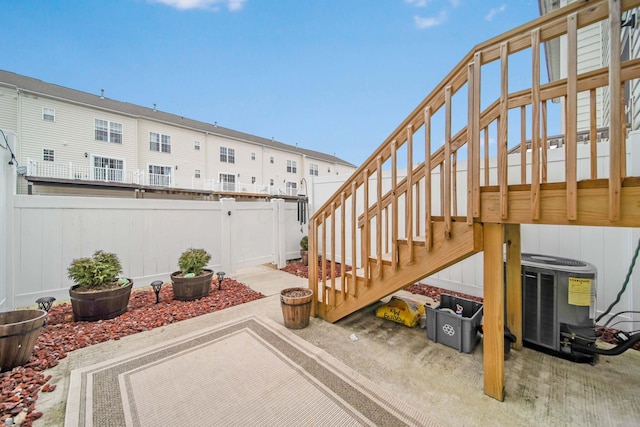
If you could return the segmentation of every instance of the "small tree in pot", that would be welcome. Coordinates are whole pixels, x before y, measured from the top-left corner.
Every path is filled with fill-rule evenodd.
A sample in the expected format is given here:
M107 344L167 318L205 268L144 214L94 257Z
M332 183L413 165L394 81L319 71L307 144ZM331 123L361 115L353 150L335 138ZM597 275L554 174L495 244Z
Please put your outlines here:
M116 254L98 250L92 256L74 259L68 268L68 277L73 280L75 284L69 292L75 320L95 321L113 318L118 316L126 311L133 283L131 279L117 277L123 270L119 259Z
M170 275L173 285L174 299L186 301L202 298L210 293L213 271L204 268L210 261L211 255L201 248L189 248L180 255L178 262L179 270Z

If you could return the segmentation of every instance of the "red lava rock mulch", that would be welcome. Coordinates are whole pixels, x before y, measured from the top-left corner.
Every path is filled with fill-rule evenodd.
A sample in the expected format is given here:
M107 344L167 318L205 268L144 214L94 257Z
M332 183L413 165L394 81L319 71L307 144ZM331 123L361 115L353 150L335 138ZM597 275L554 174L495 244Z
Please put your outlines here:
M28 415L22 426L31 426L33 421L41 417L43 413L34 411L39 392L54 392L57 385L48 383L52 376L41 372L57 365L59 360L67 357L68 352L102 342L121 339L121 337L156 328L251 301L263 298L263 295L232 279L223 279L221 290L217 290L217 281L213 283L210 295L195 301L186 302L174 300L171 284L163 286L160 295L160 303L155 305L156 297L152 290L134 290L131 295L127 312L114 319L94 322L74 322L71 304L62 304L52 307L47 316L46 326L41 331L32 356L25 365L17 367L10 371L0 373L0 425L4 425L7 418L11 418L21 412L23 408L28 408Z
M308 278L308 271L309 267L302 264L302 262L290 262L283 268L280 270L303 278ZM325 267L328 280L331 276L331 261L325 261ZM342 268L340 263L336 263L335 274L336 278L342 275ZM322 280L322 262L318 262L318 278ZM346 271L351 271L351 266L346 266Z

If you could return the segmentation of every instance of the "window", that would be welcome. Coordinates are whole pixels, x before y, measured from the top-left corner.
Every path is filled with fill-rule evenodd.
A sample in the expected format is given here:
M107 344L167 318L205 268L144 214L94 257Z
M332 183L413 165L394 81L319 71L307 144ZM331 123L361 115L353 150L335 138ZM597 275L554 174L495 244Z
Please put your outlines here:
M122 144L122 137L123 131L122 124L99 119L95 119L94 124L95 129L94 132L94 137L96 140L105 141L109 142L114 143Z
M150 132L150 138L149 136L150 144L150 150L155 151L167 153L171 153L171 138L169 135L159 134L154 132Z
M223 191L235 191L235 175L231 174L222 174L222 172L219 176L221 184L222 184L221 189Z
M97 119L95 119L95 139L98 140L104 141L108 141L108 121Z
M270 186L273 186L274 184L274 180L272 179L270 179Z
M271 156L270 159L270 163L273 164L274 164L275 160L273 156Z
M167 135L161 135L161 151L167 153L171 153L171 137Z
M221 162L230 163L235 163L235 151L233 148L221 147L220 148L220 160Z
M166 187L171 186L172 178L172 168L168 166L149 165L149 175L148 177L149 185L154 186L162 186Z
M252 152L251 155L251 160L255 160L256 159L256 155L255 152Z
M51 162L55 161L54 150L52 149L43 149L43 153L42 160Z
M46 121L55 122L55 110L50 108L43 107L42 112L42 119Z
M93 158L93 174L94 180L105 181L123 182L124 165L124 161L120 159L109 158L97 156Z
M296 195L297 193L297 183L295 182L286 182L286 194L290 196Z
M330 167L329 169L328 167L328 173L332 172L331 171Z
M256 180L256 179L253 175L251 178L251 183L254 184L255 184Z
M122 144L122 124L111 122L109 124L110 129L109 138L109 142L115 143Z
M201 178L201 171L199 169L195 169L194 176L196 178Z
M297 173L297 166L296 161L288 160L287 161L287 172L290 173Z
M200 142L201 141L194 141L194 150L199 151L201 147Z
M318 164L315 164L311 163L310 166L309 174L312 176L318 176Z

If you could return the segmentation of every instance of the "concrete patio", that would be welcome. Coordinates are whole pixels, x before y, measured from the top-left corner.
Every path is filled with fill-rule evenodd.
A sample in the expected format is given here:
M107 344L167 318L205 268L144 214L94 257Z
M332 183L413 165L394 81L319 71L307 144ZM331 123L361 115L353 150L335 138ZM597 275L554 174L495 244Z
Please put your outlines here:
M544 425L617 426L638 425L640 409L640 352L628 351L618 357L601 357L596 366L574 363L525 348L521 351L512 351L505 365L505 402L497 401L483 394L483 364L482 341L471 354L465 354L427 339L425 329L410 328L374 317L374 307L370 306L334 324L312 318L308 328L291 331L312 346L336 359L386 391L442 425L470 426L499 425L511 426ZM55 368L48 370L57 389L51 393L40 393L36 409L45 413L33 426L63 426L72 370L102 362L169 341L206 328L250 315L262 316L282 325L279 291L287 287L306 286L308 281L266 266L243 269L231 277L264 294L266 298L174 324L72 352ZM252 407L269 406L271 402L266 400L246 403Z

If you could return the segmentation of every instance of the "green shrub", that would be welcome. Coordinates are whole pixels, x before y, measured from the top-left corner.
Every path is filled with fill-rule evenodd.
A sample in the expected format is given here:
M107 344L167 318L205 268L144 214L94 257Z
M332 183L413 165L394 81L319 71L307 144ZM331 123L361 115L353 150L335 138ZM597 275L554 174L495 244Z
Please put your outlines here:
M300 246L302 250L308 250L308 236L303 236L300 242Z
M73 260L68 268L68 277L74 281L81 289L95 289L107 287L117 281L117 276L122 270L121 264L116 254L105 252L101 250L97 250L91 258L78 258Z
M203 268L207 265L211 258L211 255L201 248L189 248L181 254L178 263L180 270L183 274L182 275L192 273L197 276L202 272Z

